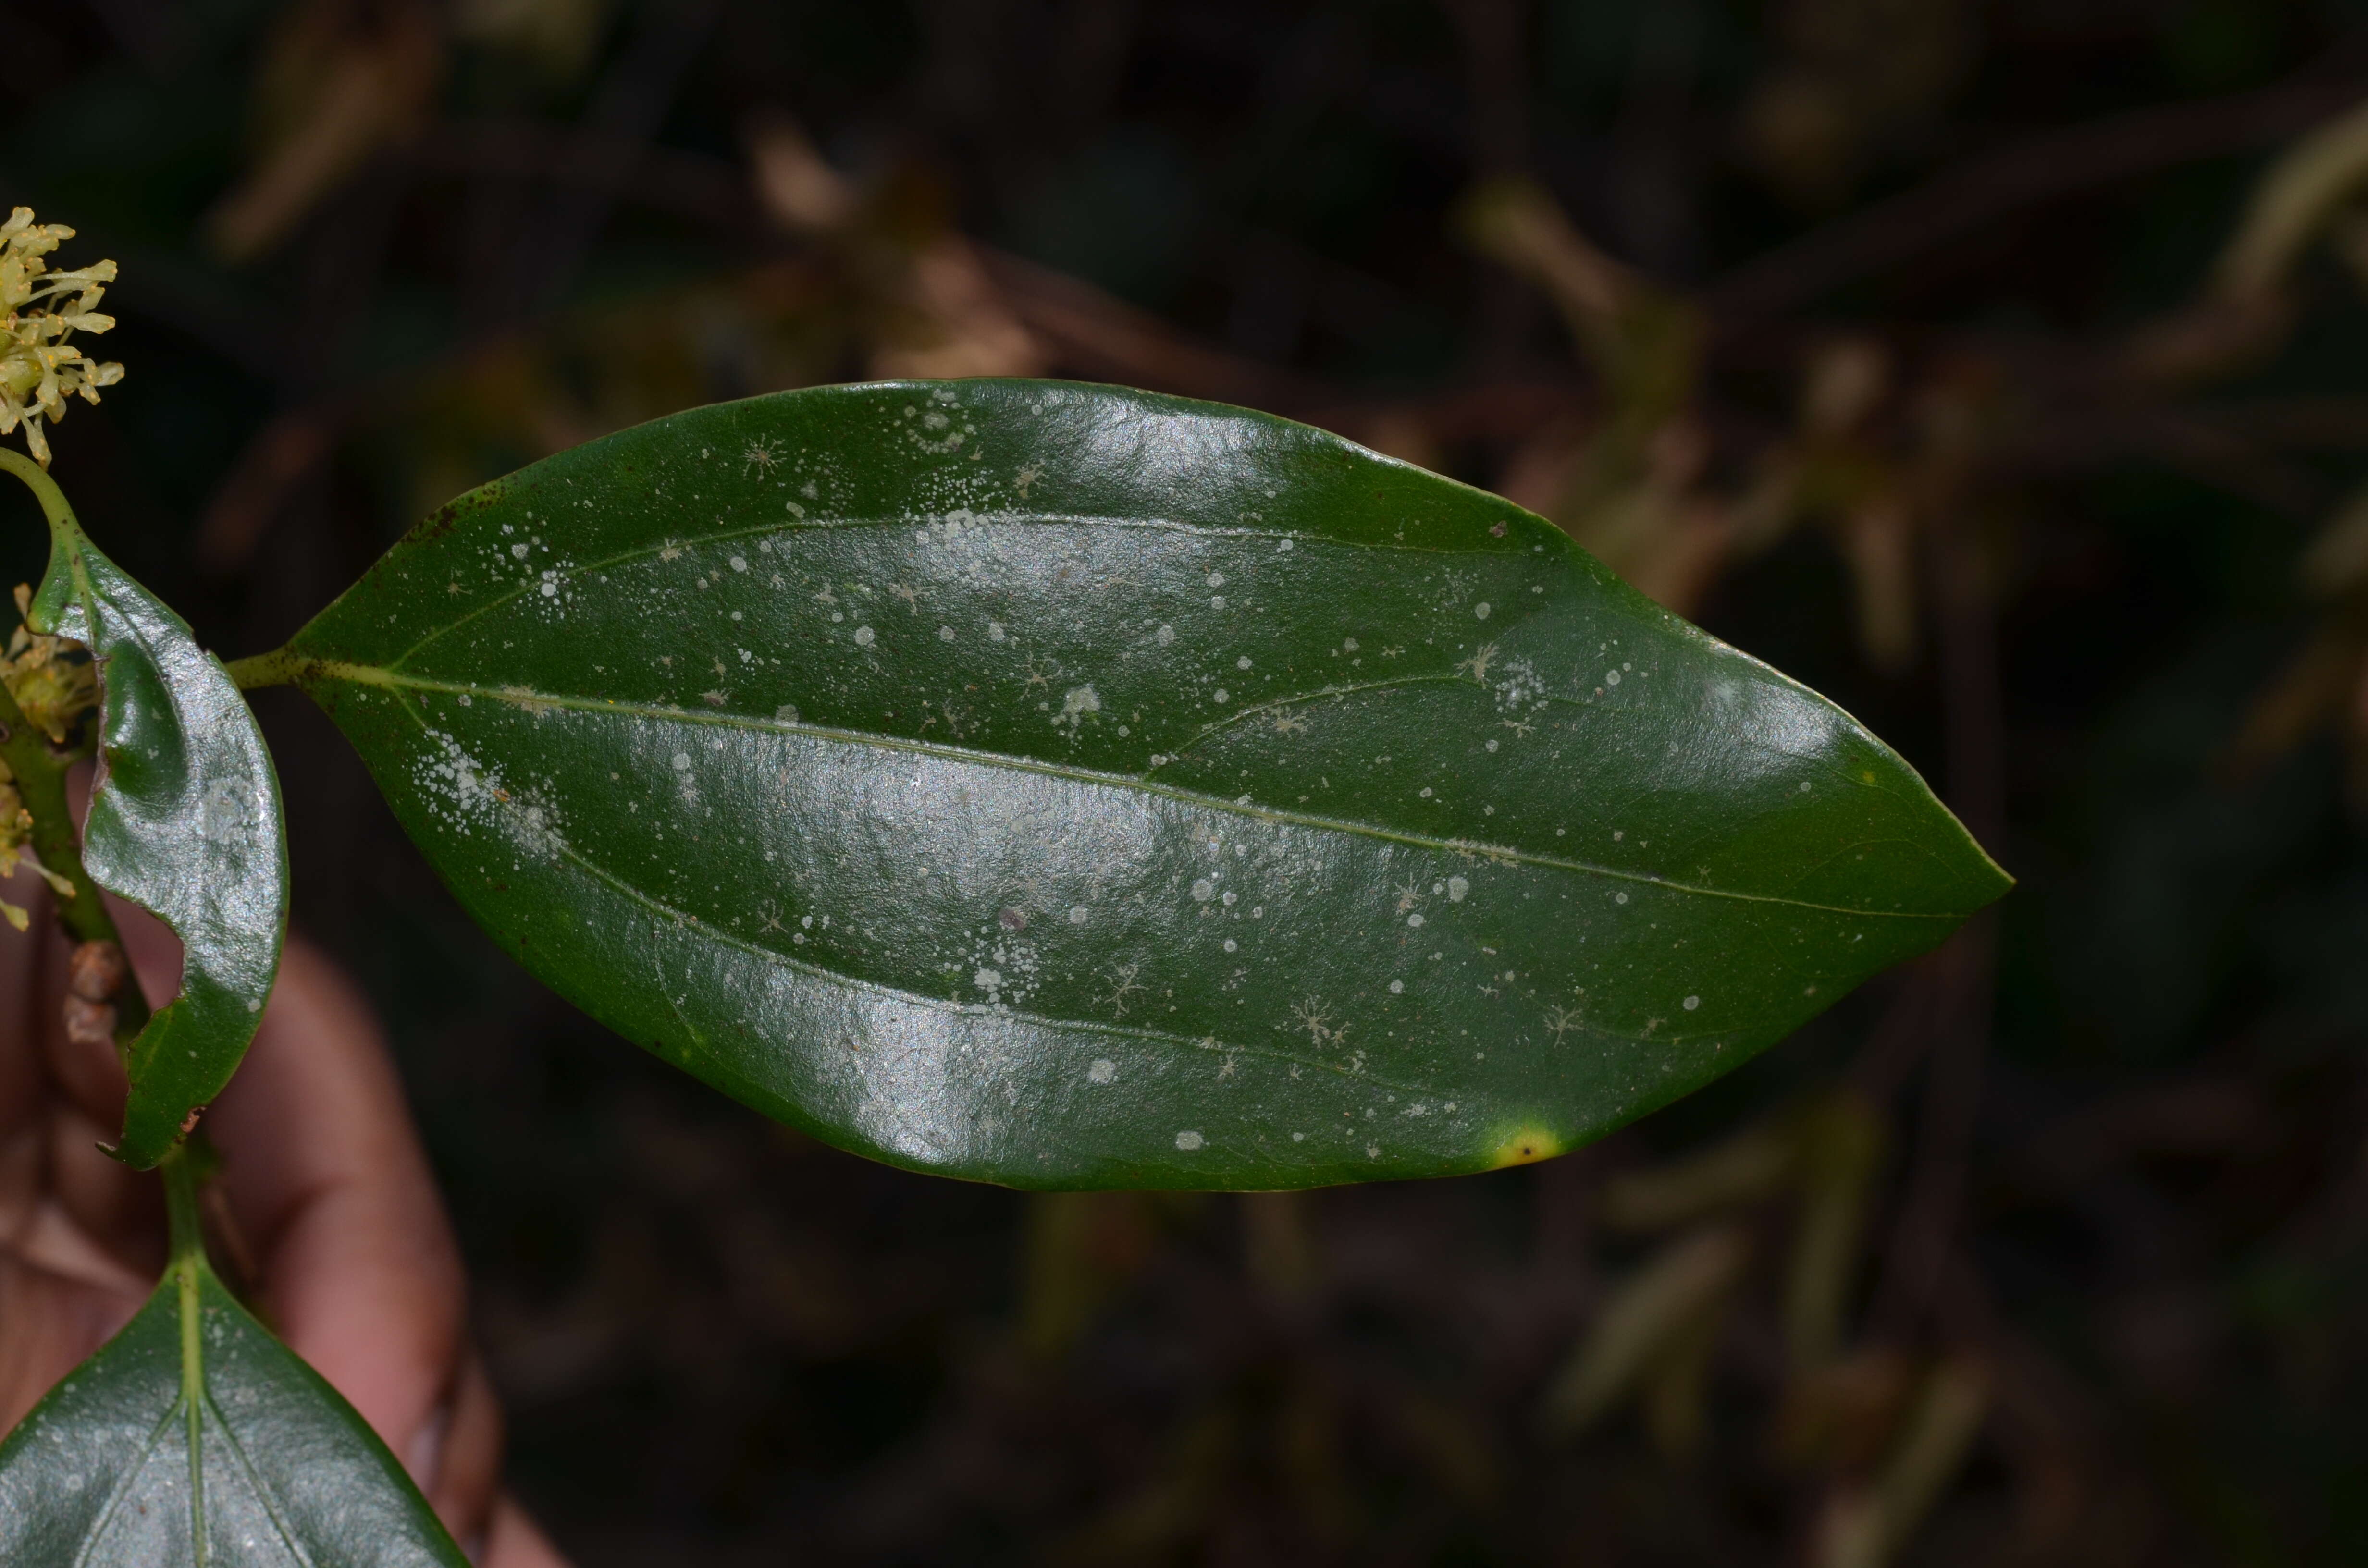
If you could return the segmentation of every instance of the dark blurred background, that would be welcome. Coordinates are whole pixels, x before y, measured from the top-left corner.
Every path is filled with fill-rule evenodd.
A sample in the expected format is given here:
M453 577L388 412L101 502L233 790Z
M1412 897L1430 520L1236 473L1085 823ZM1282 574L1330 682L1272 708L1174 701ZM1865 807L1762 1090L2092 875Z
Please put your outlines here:
M602 431L713 398L872 375L1067 374L1224 399L1302 417L1538 507L1660 599L1841 700L1921 766L2022 884L1996 913L1710 1091L1565 1160L1484 1177L1288 1197L1022 1196L880 1169L780 1131L641 1056L524 979L457 913L327 724L283 692L261 699L289 798L299 924L347 959L384 1008L476 1276L480 1330L511 1415L517 1484L583 1565L768 1563L2338 1564L2368 1561L2368 8L2349 0L0 0L0 196L82 230L65 259L118 258L121 386L57 431L58 473L101 542L231 655L275 645L431 505ZM36 574L40 534L17 499L0 564Z

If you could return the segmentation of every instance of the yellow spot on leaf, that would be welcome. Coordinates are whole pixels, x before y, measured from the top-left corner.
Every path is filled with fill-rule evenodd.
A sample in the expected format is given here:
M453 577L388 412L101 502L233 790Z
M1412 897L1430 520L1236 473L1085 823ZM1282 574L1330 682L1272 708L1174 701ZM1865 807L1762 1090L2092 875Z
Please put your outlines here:
M1532 1163L1558 1155L1564 1152L1564 1144L1558 1135L1542 1127L1527 1126L1516 1130L1502 1141L1492 1153L1492 1169Z

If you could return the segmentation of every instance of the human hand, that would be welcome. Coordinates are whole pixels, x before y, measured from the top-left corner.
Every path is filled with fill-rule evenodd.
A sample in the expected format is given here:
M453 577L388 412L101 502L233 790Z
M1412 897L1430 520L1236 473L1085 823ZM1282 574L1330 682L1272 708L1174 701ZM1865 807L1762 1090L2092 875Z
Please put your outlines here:
M464 1269L375 1020L349 982L320 953L292 937L256 1040L240 1072L206 1115L205 1126L222 1159L217 1215L241 1242L256 1303L282 1338L346 1397L405 1466L455 1538L484 1568L565 1568L564 1561L498 1484L503 1431L497 1401L466 1333ZM109 1045L72 1043L62 1018L69 944L47 916L47 893L23 870L0 896L34 908L28 933L0 928L0 1434L14 1426L50 1388L121 1327L153 1292L166 1256L161 1183L101 1153L120 1130L127 1082ZM109 901L141 984L160 1003L177 989L180 954L172 934L144 912Z

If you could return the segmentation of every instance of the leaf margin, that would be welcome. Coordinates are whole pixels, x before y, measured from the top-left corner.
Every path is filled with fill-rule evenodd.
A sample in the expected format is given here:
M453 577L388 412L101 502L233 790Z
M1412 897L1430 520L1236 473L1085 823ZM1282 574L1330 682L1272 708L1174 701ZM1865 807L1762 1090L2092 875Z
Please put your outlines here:
M1836 704L1761 661L1731 647L1643 597L1547 522L1486 493L1370 451L1326 432L1252 411L1085 383L966 381L957 383L891 382L809 389L689 410L562 453L460 496L405 534L364 578L295 635L285 648L241 664L236 673L246 685L289 683L303 687L363 751L381 789L404 814L379 764L347 721L346 705L336 694L338 675L358 673L352 665L340 672L336 660L320 653L316 635L350 600L372 591L382 574L397 574L407 548L430 544L462 525L473 514L501 506L529 486L537 475L559 473L597 449L632 452L639 458L648 459L653 432L664 431L683 438L688 446L703 446L703 437L723 438L730 433L729 426L703 426L697 422L737 411L746 412L786 399L861 394L940 396L949 386L967 390L1024 388L1132 399L1165 414L1197 414L1235 421L1253 421L1290 430L1336 455L1417 476L1422 483L1461 493L1472 501L1520 519L1521 526L1554 540L1585 577L1639 618L1648 618L1681 642L1748 666L1769 687L1781 689L1836 717L1868 747L1891 760L1945 826L1941 832L1958 848L1969 852L1969 861L1987 881L1980 894L1963 906L1928 916L1937 928L1929 948L1946 935L1946 929L2011 888L2012 881L1898 755ZM529 950L523 928L506 931L495 917L475 907L464 892L462 901L499 945L550 983L632 1039L765 1113L875 1158L913 1168L1003 1182L1020 1187L1132 1186L1223 1187L1240 1186L1312 1185L1305 1181L1287 1183L1159 1179L1087 1182L1030 1180L1028 1171L1008 1168L991 1174L976 1169L951 1170L928 1159L906 1157L871 1143L850 1144L846 1129L816 1124L814 1117L801 1113L796 1101L768 1095L744 1077L696 1061L697 1032L687 1019L680 1020L692 1043L673 1049L652 1037L648 1028L626 1024L586 999L562 978L545 971ZM1508 1125L1488 1156L1454 1166L1420 1171L1388 1171L1389 1176L1448 1174L1561 1153L1666 1101L1653 1098L1636 1109L1582 1133L1577 1141L1560 1139L1543 1126L1526 1122ZM561 702L550 693L521 687L493 688L451 687L464 706L472 695L520 704L541 715L545 710L564 706L595 710L626 705L588 695ZM445 863L418 825L405 818L405 824L450 885L461 892L452 868ZM413 651L454 628L438 626L422 635ZM454 626L472 619L488 606L467 608ZM698 716L693 710L677 710L672 716L686 720ZM928 1006L927 993L909 993L914 1000ZM433 681L405 679L398 684L429 686ZM659 541L654 535L642 554L655 550ZM1335 1176L1316 1178L1316 1182L1368 1177ZM717 540L740 537L727 529L716 535ZM1001 756L997 760L1018 767L1019 759ZM1572 869L1603 870L1603 867L1580 865ZM406 652L393 661L398 665L410 656ZM1840 912L1873 915L1876 910ZM1042 1021L1053 1026L1065 1020L1048 1018ZM1224 803L1213 799L1206 803L1214 808Z
M154 1013L121 1052L130 1083L122 1131L110 1154L137 1169L151 1169L180 1145L206 1104L231 1080L260 1022L284 946L290 888L284 817L274 763L254 716L222 663L199 647L187 621L98 551L48 474L2 449L0 463L23 479L41 504L52 540L49 565L27 614L32 630L75 640L90 649L99 686L98 762L83 830L83 863L94 883L157 915L183 941L180 994ZM199 846L244 836L259 855L266 896L256 901L251 877L241 877L246 926L222 942L197 927L220 903L221 889L175 888L174 849L157 856L158 829L172 823L185 845L192 808ZM187 761L195 713L212 722L197 740L237 752L248 796L233 800L236 779L222 771L197 779L162 821L137 822L138 795L115 782L127 772L134 780L155 757L133 750L142 740L170 742ZM233 812L244 825L267 824L261 835L221 832ZM154 732L159 708L170 715L167 733Z

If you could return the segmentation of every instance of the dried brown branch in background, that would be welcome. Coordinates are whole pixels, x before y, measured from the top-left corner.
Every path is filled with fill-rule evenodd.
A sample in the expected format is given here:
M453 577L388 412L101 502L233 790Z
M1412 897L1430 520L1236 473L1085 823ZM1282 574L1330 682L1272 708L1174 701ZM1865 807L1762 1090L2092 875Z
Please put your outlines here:
M1721 316L1761 316L1798 310L1839 286L1896 267L1958 237L2021 211L2182 163L2277 145L2359 99L2361 86L2354 81L2313 79L2237 98L2146 109L2031 139L1966 161L1926 183L1759 256L1718 281L1710 292L1711 306Z

